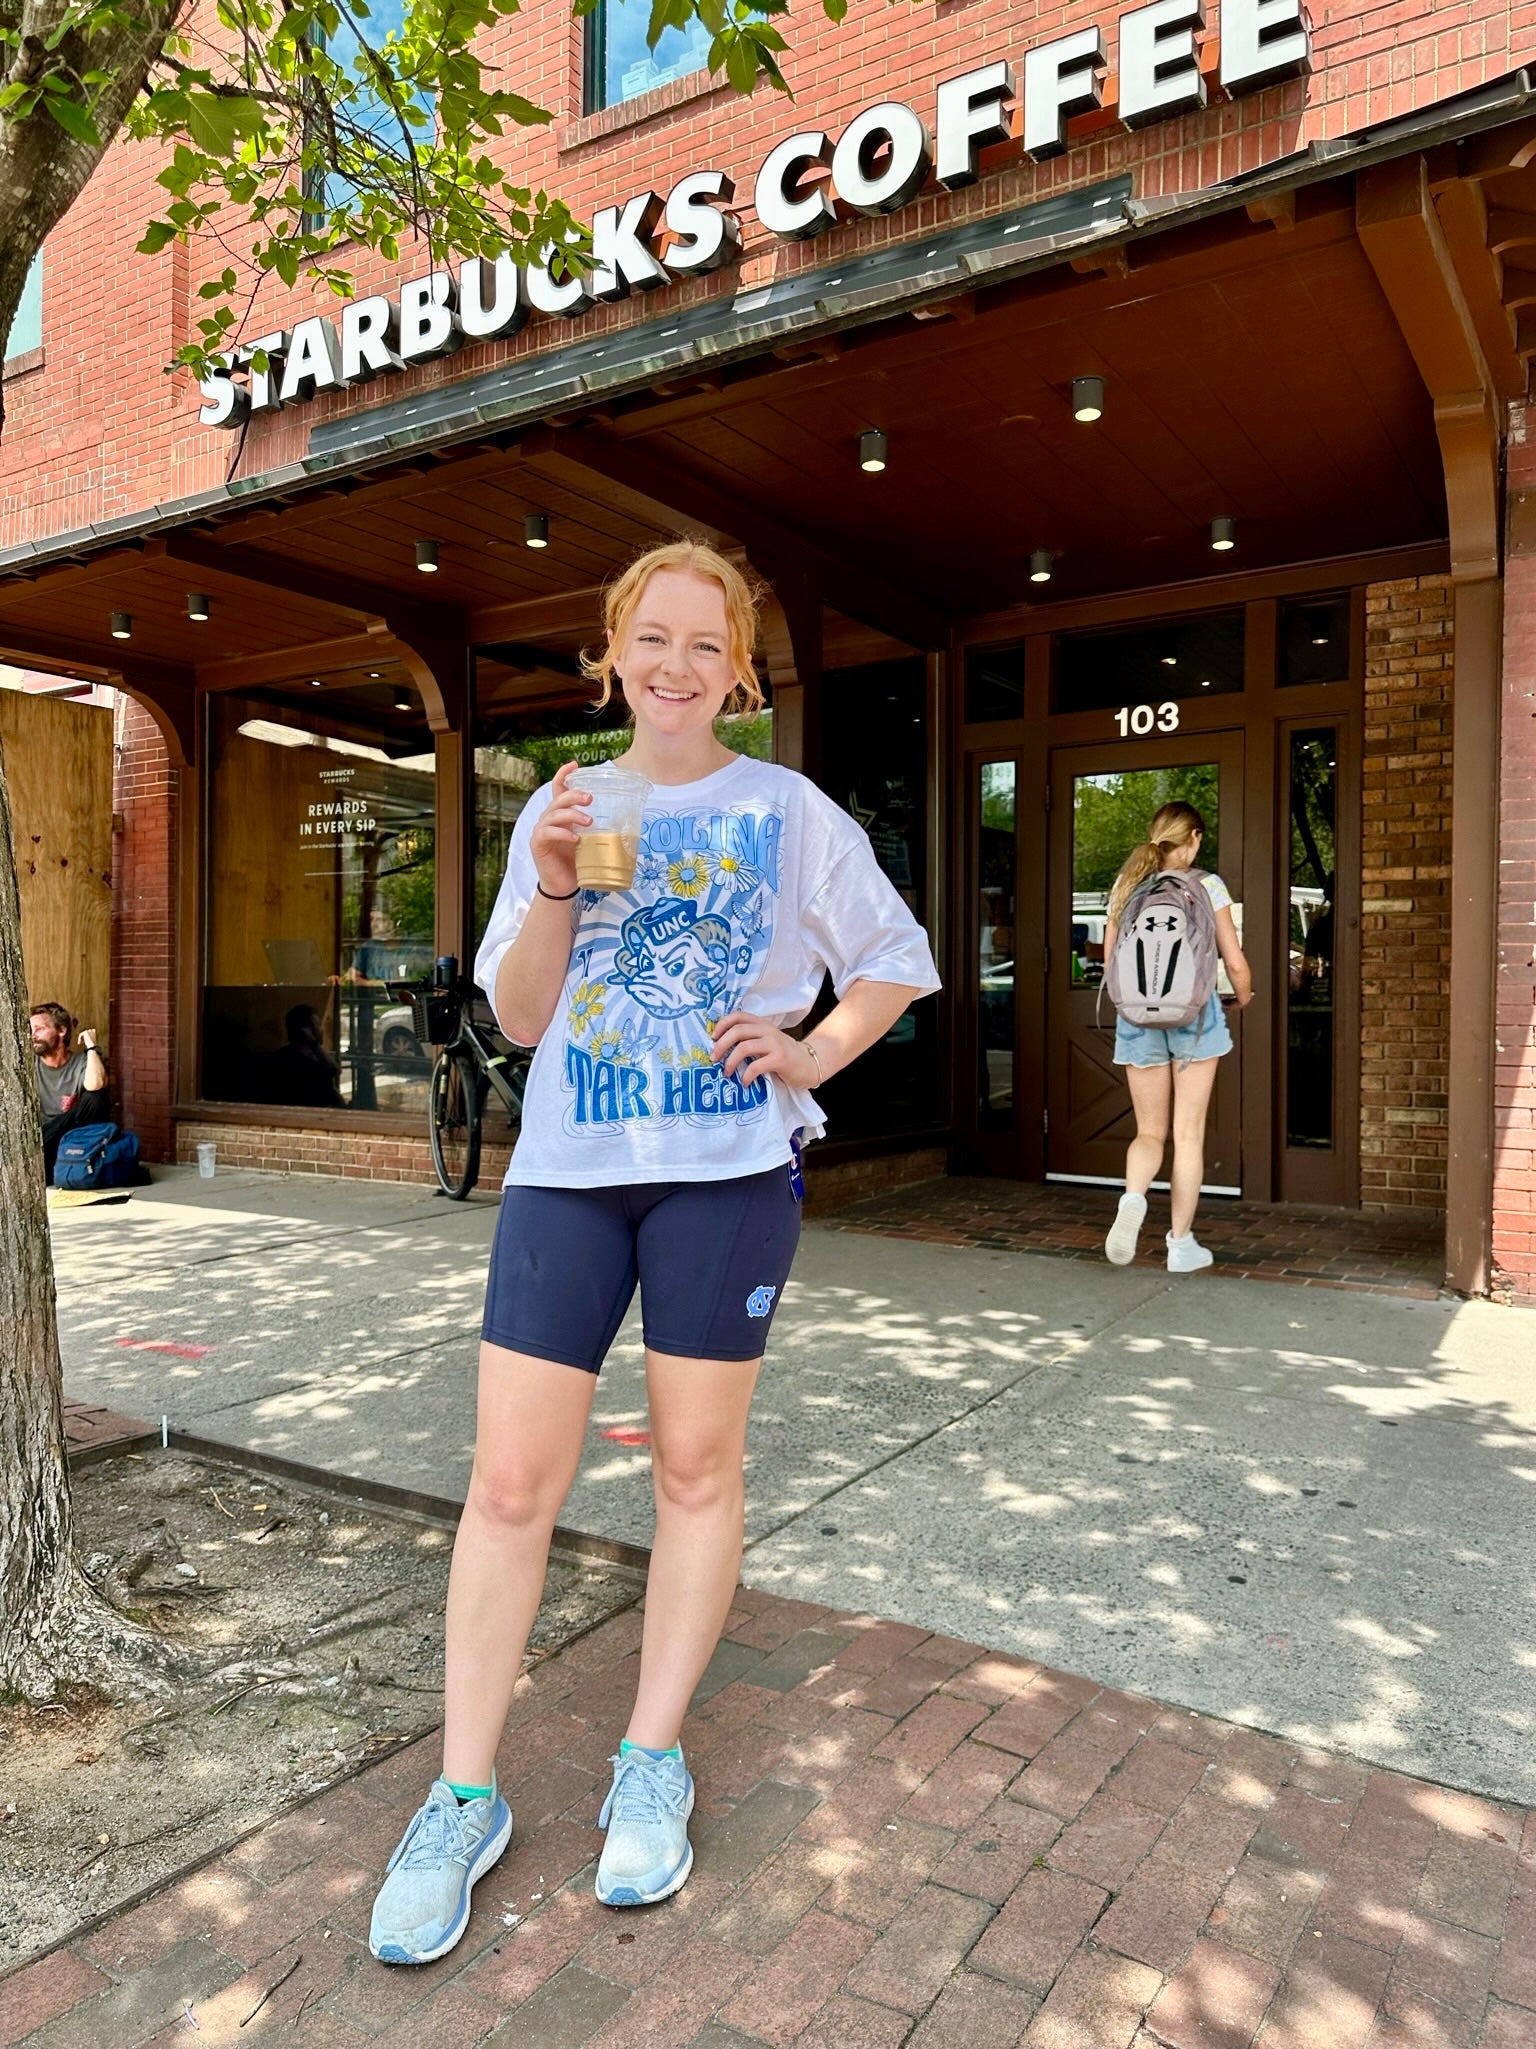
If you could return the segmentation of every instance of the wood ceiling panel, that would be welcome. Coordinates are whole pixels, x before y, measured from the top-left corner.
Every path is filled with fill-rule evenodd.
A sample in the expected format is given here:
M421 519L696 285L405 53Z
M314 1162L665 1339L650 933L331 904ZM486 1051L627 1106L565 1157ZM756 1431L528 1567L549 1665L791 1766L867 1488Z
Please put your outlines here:
M785 522L798 522L827 548L874 562L955 611L987 608L1028 594L1021 575L1030 548L1045 545L1061 555L1052 597L1191 577L1212 568L1207 524L1220 511L1239 519L1239 562L1255 566L1432 538L1444 532L1443 491L1428 402L1380 292L1354 241L1322 240L1285 250L1276 236L1272 258L1163 293L1148 287L1119 303L1085 292L1083 317L1029 325L990 313L963 327L915 329L903 358L884 351L878 372L861 376L856 348L803 385L790 378L763 385L758 397L647 437L657 456ZM1067 399L1071 376L1091 366L1110 381L1105 417L1090 427L1073 421ZM857 469L856 435L867 424L891 434L891 468L871 479Z

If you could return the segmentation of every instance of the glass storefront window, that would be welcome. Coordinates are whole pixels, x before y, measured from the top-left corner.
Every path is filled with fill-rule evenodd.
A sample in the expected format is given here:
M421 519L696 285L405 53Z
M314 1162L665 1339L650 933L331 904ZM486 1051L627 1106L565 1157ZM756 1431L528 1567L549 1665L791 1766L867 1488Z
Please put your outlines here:
M968 648L965 657L965 719L967 723L984 723L1022 718L1024 714L1025 671L1025 648L1021 643L1010 646Z
M651 0L598 0L587 22L587 112L621 103L705 69L712 37L708 28L695 17L683 28L671 26L664 30L654 49L649 46L648 33L652 12Z
M28 269L17 308L5 346L6 361L39 349L43 341L42 313L43 309L43 254L39 252Z
M821 787L865 827L881 868L920 922L926 919L927 764L924 663L919 657L824 674ZM827 1112L829 1136L839 1138L880 1135L930 1128L943 1121L938 1082L938 1006L935 997L919 1001L847 1073L832 1078L816 1096Z
M1334 1054L1335 848L1337 788L1337 731L1333 727L1291 731L1289 743L1289 897L1288 920L1286 1145L1325 1150L1333 1145Z
M207 952L203 1012L203 1096L210 1100L279 1105L318 1110L425 1111L428 1065L405 1008L392 1000L384 984L427 974L434 958L435 759L431 751L402 757L273 716L273 707L229 698L210 701L207 854Z
M1201 870L1219 873L1219 769L1216 763L1197 763L1173 767L1081 776L1073 780L1071 975L1074 986L1095 986L1103 980L1105 927L1110 889L1128 854L1146 838L1148 824L1160 806L1177 800L1193 804L1207 826L1198 861ZM1218 972L1218 987L1229 993L1224 964Z
M977 963L978 984L979 1118L982 1129L1011 1128L1014 1115L1014 1073L1016 1046L1014 965L1017 855L1017 765L1012 760L979 764L979 815Z
M1278 682L1281 687L1312 683L1343 682L1350 676L1350 595L1347 591L1287 600L1280 604L1277 629Z
M1058 713L1111 710L1241 692L1244 686L1244 612L1240 610L1121 628L1060 635L1057 640L1051 710Z

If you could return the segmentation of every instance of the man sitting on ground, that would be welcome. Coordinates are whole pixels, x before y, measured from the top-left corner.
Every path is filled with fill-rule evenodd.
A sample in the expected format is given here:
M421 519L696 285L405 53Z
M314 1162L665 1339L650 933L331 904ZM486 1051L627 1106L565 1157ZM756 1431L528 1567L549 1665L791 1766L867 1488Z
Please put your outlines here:
M80 1031L78 1048L71 1052L74 1020L64 1005L45 1003L33 1008L30 1021L43 1123L45 1177L51 1184L60 1139L72 1128L108 1120L107 1072L92 1029Z

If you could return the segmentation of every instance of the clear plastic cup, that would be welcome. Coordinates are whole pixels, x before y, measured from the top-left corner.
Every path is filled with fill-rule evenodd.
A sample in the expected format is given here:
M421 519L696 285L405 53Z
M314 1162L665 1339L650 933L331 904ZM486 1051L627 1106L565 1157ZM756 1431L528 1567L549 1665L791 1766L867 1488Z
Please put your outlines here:
M575 788L589 792L590 826L581 829L575 859L578 882L583 888L599 891L627 890L632 886L639 849L644 805L652 786L646 777L606 764L580 770L570 779Z
M197 1142L196 1149L198 1174L200 1178L209 1179L216 1177L216 1141Z

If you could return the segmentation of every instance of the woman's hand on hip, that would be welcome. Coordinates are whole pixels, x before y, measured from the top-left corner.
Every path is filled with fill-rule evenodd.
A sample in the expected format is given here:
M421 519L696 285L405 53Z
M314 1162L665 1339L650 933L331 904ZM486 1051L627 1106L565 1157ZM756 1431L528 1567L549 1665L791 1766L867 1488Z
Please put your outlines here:
M791 1087L804 1090L814 1087L820 1079L814 1057L806 1050L805 1045L765 1019L737 1011L724 1016L714 1028L714 1054L727 1075L748 1087L764 1075L774 1075Z
M553 778L551 799L532 832L530 850L543 886L552 895L568 895L578 887L575 863L575 847L581 835L579 829L592 823L590 814L584 807L590 800L587 792L570 786L570 778L578 771L576 762L565 763Z

